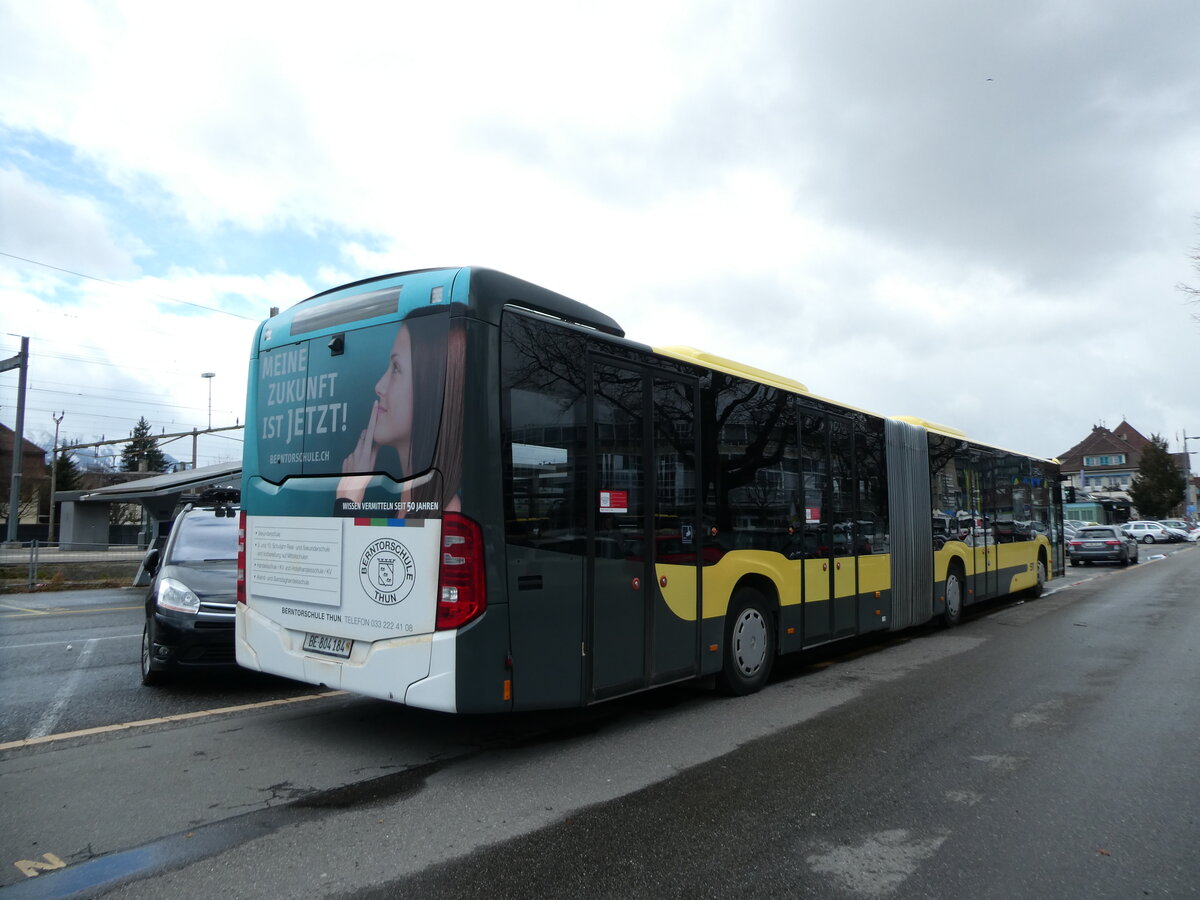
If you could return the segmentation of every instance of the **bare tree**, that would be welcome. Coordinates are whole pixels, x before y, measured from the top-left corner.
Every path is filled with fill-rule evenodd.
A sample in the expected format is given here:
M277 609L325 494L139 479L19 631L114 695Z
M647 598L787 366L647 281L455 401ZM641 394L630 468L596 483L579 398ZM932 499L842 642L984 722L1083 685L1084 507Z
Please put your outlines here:
M1196 303L1200 303L1200 289L1181 282L1177 284L1177 288L1190 296L1189 302ZM1193 247L1189 255L1194 268L1200 273L1200 245ZM1200 314L1193 314L1193 318L1200 323ZM1197 224L1200 225L1200 215L1197 218Z

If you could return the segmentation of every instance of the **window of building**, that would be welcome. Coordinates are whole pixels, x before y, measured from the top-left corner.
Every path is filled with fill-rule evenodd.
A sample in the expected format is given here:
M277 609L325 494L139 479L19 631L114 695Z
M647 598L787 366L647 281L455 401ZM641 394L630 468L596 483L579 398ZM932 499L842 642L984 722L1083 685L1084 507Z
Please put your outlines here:
M1122 453L1115 454L1084 456L1084 466L1099 466L1124 465L1126 461L1126 455Z

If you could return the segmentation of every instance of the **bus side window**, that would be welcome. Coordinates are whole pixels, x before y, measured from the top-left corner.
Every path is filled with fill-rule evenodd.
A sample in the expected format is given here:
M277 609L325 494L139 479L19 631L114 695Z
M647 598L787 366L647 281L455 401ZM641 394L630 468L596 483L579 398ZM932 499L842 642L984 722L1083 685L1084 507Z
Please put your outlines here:
M532 324L520 315L506 314L503 321L502 368L503 433L506 539L509 543L573 552L585 535L586 508L581 494L586 490L586 449L585 404L577 372L584 352L577 334L545 323Z

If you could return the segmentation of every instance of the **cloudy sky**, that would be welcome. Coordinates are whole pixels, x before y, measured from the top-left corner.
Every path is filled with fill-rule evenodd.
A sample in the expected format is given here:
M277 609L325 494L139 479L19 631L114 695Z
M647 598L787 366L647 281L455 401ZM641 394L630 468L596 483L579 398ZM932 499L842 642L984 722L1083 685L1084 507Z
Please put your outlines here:
M915 415L959 427L978 439L1048 457L1066 451L1097 425L1128 420L1145 434L1200 434L1200 311L1176 285L1200 285L1191 257L1200 241L1200 5L1193 0L1134 0L967 3L929 0L542 3L0 2L0 359L16 354L22 334L31 344L26 437L49 446L57 412L67 440L124 437L140 415L168 434L206 425L223 426L244 420L246 356L258 320L321 289L375 274L441 265L487 265L536 282L609 312L636 341L692 345L803 381L815 392L884 414ZM235 432L200 440L200 465L241 457ZM0 373L0 422L15 424L17 372ZM163 448L183 460L192 454L188 439Z

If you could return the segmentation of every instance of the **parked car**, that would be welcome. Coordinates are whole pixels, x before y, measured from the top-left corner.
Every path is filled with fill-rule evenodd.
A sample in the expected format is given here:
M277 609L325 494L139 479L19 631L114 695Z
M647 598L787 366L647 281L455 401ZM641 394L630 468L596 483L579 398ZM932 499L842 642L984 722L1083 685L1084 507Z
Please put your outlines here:
M1156 521L1131 521L1122 526L1137 540L1144 544L1177 542L1181 539L1178 535L1174 535L1167 529Z
M153 685L165 682L173 674L207 668L235 666L235 617L239 510L231 505L189 506L176 518L164 549L151 548L142 564L152 578L145 606L145 621L140 658L142 684Z
M1187 531L1164 525L1164 527L1173 541L1180 542L1188 541L1193 539L1191 534Z
M1191 524L1187 521L1182 519L1166 519L1157 521L1170 531L1179 532L1184 540L1196 542L1200 535L1200 527Z
M1114 562L1122 565L1137 564L1139 551L1137 542L1130 533L1115 525L1089 526L1077 529L1075 536L1066 545L1071 566L1090 565L1094 562Z

